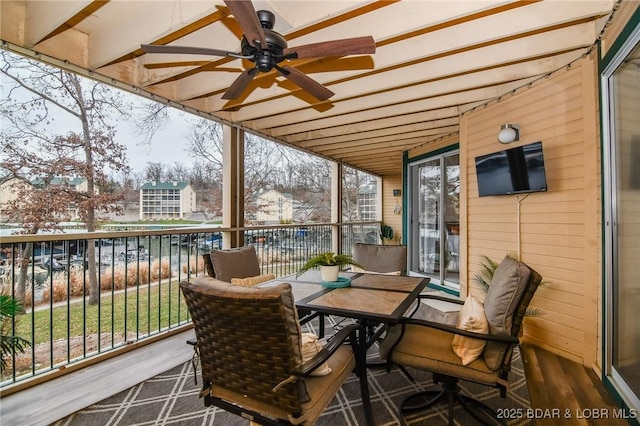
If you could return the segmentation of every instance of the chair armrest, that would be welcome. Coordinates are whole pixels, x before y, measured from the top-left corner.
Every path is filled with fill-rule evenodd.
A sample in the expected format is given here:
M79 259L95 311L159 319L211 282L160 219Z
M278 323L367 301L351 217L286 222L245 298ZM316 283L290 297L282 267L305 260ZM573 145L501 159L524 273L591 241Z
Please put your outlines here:
M504 343L519 343L519 337L507 335L494 335L472 332L456 328L456 327L446 324L423 320L410 318L403 318L400 322L403 326L409 324L422 326L436 329L458 335L473 338L475 338L487 341L492 341Z
M306 376L328 360L343 343L350 337L355 340L355 334L358 327L356 324L351 324L341 329L339 332L332 336L331 340L314 356L309 360L303 364L292 370L292 374L299 376Z
M461 305L465 304L463 300L451 298L446 296L442 296L433 294L420 294L419 296L418 294L418 299L422 300L423 299L438 300L452 303Z
M412 311L407 317L413 317L418 311L420 307L423 300L437 300L459 305L463 305L464 301L459 300L461 299L456 299L445 296L436 295L434 294L429 293L425 294L419 294L416 300L418 301Z

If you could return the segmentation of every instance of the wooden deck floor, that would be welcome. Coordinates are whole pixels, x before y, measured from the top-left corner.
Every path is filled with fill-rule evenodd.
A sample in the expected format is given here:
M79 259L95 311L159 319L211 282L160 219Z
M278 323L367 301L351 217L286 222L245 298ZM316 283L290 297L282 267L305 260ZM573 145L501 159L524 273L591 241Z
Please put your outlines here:
M583 425L629 425L628 420L615 418L616 414L621 414L620 408L605 388L603 384L593 371L579 364L558 356L541 348L525 343L522 347L522 354L533 410L533 416L536 425L556 425L560 424Z

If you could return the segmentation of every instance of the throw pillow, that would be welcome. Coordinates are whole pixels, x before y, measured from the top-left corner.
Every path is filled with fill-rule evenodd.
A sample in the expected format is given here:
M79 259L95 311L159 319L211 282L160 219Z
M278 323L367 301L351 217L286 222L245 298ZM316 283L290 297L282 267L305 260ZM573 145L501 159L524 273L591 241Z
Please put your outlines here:
M254 246L249 245L243 247L221 250L215 249L211 251L210 256L213 267L215 278L223 281L230 282L232 278L241 278L257 276L261 273L259 264Z
M513 315L521 299L529 280L530 270L526 265L506 255L495 271L490 285L484 300L485 314L489 323L490 335L512 335ZM488 342L483 355L485 362L490 369L494 371L498 369L504 357L505 352L510 346L499 342Z
M301 344L302 362L304 363L308 361L312 358L319 352L322 350L322 345L318 342L318 338L314 333L300 333L301 340ZM309 375L314 376L322 376L330 374L332 370L331 369L326 362L325 362L316 369Z
M487 334L489 331L489 325L485 315L484 306L474 296L469 296L460 311L457 326L458 329L474 332ZM457 335L455 335L452 344L453 351L460 357L463 365L467 365L477 359L482 353L486 344L484 340Z
M276 276L273 274L263 274L265 275L260 275L252 277L242 278L231 278L231 284L236 285L247 287L252 287L267 281L274 280Z

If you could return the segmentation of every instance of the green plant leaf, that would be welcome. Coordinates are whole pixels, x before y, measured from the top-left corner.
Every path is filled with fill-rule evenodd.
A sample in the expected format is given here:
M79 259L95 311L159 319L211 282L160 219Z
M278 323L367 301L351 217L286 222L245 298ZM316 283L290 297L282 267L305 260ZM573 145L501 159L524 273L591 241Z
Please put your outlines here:
M308 270L322 266L332 266L336 265L341 266L352 265L357 266L362 268L362 266L353 259L352 256L344 254L336 254L333 252L325 252L316 255L309 259L302 267L297 274L299 275Z
M7 334L5 334L5 330L11 327L9 323L15 315L22 311L22 305L19 300L18 300L6 295L0 295L0 329L2 330L2 334L0 334L0 372L4 372L7 366L7 356L19 352L24 352L24 350L32 344L29 341L21 337Z

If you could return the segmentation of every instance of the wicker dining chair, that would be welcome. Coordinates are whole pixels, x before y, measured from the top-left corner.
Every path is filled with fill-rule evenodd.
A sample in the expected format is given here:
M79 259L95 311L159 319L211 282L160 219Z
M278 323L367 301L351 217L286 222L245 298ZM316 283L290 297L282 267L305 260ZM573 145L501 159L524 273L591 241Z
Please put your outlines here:
M542 279L538 273L523 263L507 256L499 265L495 272L483 305L470 296L465 302L456 301L470 308L462 307L457 326L407 317L390 329L380 348L381 356L392 364L433 372L434 383L442 383L442 391L424 391L410 396L402 402L401 411L407 413L425 410L444 399L448 404L449 425L454 423L453 413L455 402L459 402L466 411L483 424L502 423L491 408L470 396L461 394L458 384L460 380L467 381L498 388L503 399L506 394L513 350L519 343L518 337L527 308ZM477 331L481 317L486 318L484 334ZM422 298L432 297L426 293ZM473 324L466 327L460 324Z
M301 333L290 284L282 283L264 288L235 286L203 275L192 282L182 281L180 285L193 320L199 353L203 386L201 393L206 406L216 406L255 422L266 425L298 424L307 425L313 424L333 398L356 365L353 348L356 326L346 327L338 333L310 360L303 362L301 347ZM313 375L321 367L326 370L327 365L331 371L325 375Z

